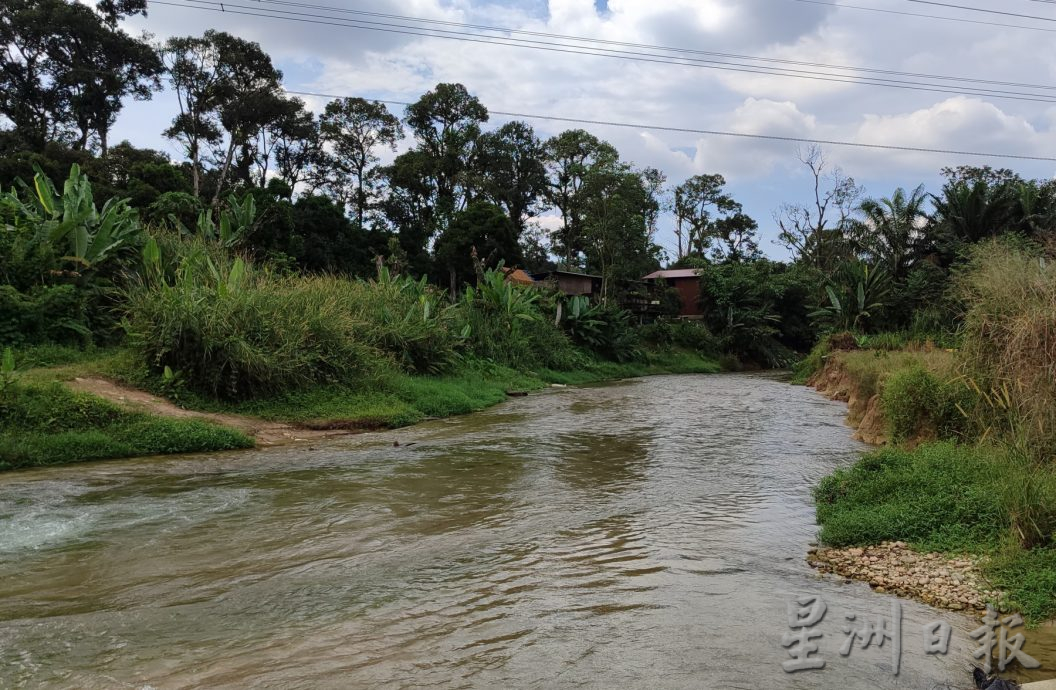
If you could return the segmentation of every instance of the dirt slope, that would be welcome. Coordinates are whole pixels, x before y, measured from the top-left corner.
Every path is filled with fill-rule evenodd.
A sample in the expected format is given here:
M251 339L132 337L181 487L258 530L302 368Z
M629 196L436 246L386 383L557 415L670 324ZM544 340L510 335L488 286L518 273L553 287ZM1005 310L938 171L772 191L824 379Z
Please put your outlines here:
M257 418L232 414L200 412L180 408L169 401L140 390L129 388L105 379L93 378L75 378L66 383L73 389L93 394L120 405L158 416L206 421L238 429L255 439L258 445L272 445L348 434L350 430L332 429L322 430L301 428L285 423L268 421Z

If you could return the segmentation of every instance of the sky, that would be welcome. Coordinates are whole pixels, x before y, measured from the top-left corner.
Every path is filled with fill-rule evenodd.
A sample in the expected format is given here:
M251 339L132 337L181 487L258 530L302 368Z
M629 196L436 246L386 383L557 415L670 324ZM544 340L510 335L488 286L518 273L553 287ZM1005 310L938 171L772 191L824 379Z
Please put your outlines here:
M288 0L337 10L231 0L221 14L183 0L164 5L151 1L148 16L127 21L129 30L150 32L158 40L217 28L260 43L281 70L288 90L411 102L440 82L461 82L491 110L645 125L637 128L526 119L543 138L578 125L616 146L626 161L663 170L672 185L696 174L722 174L733 196L760 225L760 249L775 259L789 257L777 241L775 213L784 204L811 201L814 181L796 155L803 144L650 129L662 127L1056 158L1056 50L1056 7L1031 0L1005 0L1000 10L1034 17L1014 17L903 0ZM341 17L340 8L629 43L831 65L1026 84L1031 86L988 86L992 89L1044 95L1030 100L958 93L967 82L945 81L948 93L816 80L488 44L235 14L240 5L252 12L274 10ZM854 178L873 197L890 196L896 187L940 190L942 166L972 164L1008 167L1031 179L1056 176L1056 163L825 145L826 161ZM148 102L129 102L114 128L114 137L181 156L177 145L160 135L177 110L172 93L164 92ZM656 240L673 257L676 244L671 216L664 216ZM983 0L960 0L951 4L984 9L998 7ZM327 99L309 97L306 104L318 112ZM392 18L358 16L362 20L396 23ZM493 115L489 127L514 119ZM539 220L544 227L553 227L553 217ZM821 68L784 66L815 73Z

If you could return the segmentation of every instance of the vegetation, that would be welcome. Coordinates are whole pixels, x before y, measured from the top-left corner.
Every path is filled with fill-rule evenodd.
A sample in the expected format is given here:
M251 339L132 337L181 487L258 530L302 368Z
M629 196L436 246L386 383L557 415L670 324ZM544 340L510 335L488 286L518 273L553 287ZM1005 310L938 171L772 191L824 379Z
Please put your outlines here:
M905 540L923 549L972 552L986 556L986 571L996 586L1008 592L1013 606L1037 621L1056 614L1056 482L1051 421L1056 402L1051 376L1056 354L1050 343L1056 308L1056 279L1041 247L1017 241L986 241L971 250L953 285L964 308L959 351L855 351L825 354L837 339L830 339L813 353L809 367L820 367L824 356L837 356L860 396L879 395L890 441L921 444L912 449L895 447L871 453L853 467L838 471L824 480L816 491L822 540L835 545L869 544L884 540ZM896 344L902 336L894 336L877 344Z
M0 470L31 466L65 463L96 459L245 448L253 445L253 441L238 431L198 421L161 419L124 409L88 394L76 393L57 383L46 385L27 385L8 379L0 388Z

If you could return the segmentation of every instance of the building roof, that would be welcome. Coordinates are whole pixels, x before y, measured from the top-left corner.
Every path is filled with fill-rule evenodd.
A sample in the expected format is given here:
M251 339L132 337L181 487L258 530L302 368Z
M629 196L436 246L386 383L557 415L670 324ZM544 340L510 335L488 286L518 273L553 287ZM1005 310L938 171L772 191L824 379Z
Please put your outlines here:
M516 269L504 268L506 282L525 285L534 285L535 281L524 271L521 269Z
M672 269L668 270L662 270L651 273L643 277L643 280L670 279L685 278L692 278L699 277L698 269Z
M602 276L566 270L553 270L534 273L532 274L537 280L546 278L552 275L561 275L577 277L582 277L596 279L601 279Z

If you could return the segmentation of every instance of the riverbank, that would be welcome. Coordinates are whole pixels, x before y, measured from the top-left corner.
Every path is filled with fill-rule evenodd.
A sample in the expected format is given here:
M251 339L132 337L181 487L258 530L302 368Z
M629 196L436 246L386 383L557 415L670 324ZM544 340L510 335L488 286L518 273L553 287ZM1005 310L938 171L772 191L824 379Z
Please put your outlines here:
M977 433L970 415L972 388L956 375L958 353L925 349L916 352L832 351L808 381L822 394L848 403L847 422L859 440L885 446L825 478L814 491L822 546L808 558L819 570L867 582L876 589L910 596L936 606L958 610L992 604L1022 613L1033 624L1056 616L1056 549L1052 545L1056 492L1056 477L1050 467L1033 461L1014 445Z
M0 410L0 470L140 455L227 450L305 440L369 430L404 427L428 419L470 413L500 403L510 395L542 389L552 384L571 385L658 374L713 373L721 369L714 360L692 352L674 350L650 353L639 361L622 363L598 361L570 371L535 370L523 372L485 361L466 359L452 372L439 376L423 376L392 372L363 381L358 385L322 385L281 395L234 401L214 400L149 376L138 368L133 353L120 349L83 352L72 348L40 348L15 355L26 367L17 372Z

